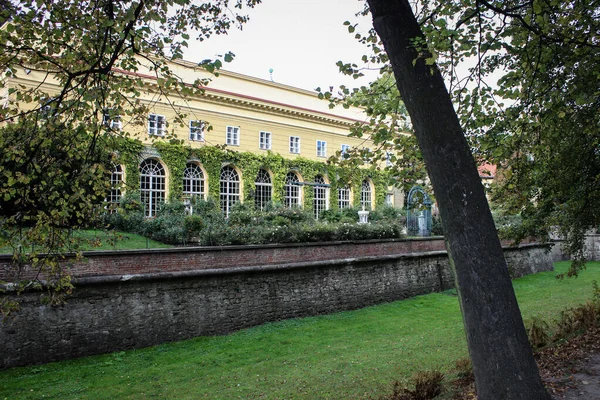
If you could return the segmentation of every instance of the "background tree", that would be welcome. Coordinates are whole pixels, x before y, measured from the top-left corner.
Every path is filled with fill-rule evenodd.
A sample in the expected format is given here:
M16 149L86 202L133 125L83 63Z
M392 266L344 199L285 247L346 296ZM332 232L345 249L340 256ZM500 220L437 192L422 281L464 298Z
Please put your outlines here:
M422 31L407 0L382 1L368 0L374 28L381 39L393 69L401 96L405 103L437 197L447 242L447 247L457 286L466 332L469 351L473 364L479 399L549 399L540 378L525 331L502 250L475 163L441 74L435 62L435 54L430 51Z
M336 95L317 88L320 98L330 101L330 107L341 106L345 108L354 107L362 108L366 116L365 121L357 122L351 127L349 136L370 138L376 145L372 148L352 148L343 154L339 152L330 158L329 162L346 167L350 169L357 168L364 164L378 165L385 164L391 180L395 185L407 193L416 182L424 183L428 180L425 165L410 123L408 113L400 96L393 73L386 66L379 77L369 85L351 89L342 85ZM341 61L338 65L343 68Z
M566 239L567 249L575 258L570 274L575 273L583 263L582 245L585 232L600 226L600 149L600 117L598 113L600 78L600 3L595 1L520 0L500 1L435 1L411 1L416 17L425 35L423 41L431 51L430 63L436 62L446 81L462 125L478 162L486 161L499 166L502 178L493 189L493 199L501 200L504 213L521 215L523 224L511 230L512 238L518 240L531 234L543 238L558 228ZM370 67L379 66L386 72L390 66L374 29L362 34L356 24L347 23L349 31L372 51L362 58ZM356 64L339 62L340 71L356 76L362 75L361 68Z
M22 264L28 264L38 273L37 279L29 280L27 286L40 286L42 276L53 290L70 289L70 284L59 262L69 237L66 228L75 229L84 226L102 205L109 183L108 174L113 169L111 155L118 151L124 151L129 127L146 123L147 106L138 99L146 84L136 72L150 70L157 80L159 95L188 95L200 91L208 80L199 80L189 88L171 70L169 61L180 59L192 35L201 41L245 23L244 7L254 7L260 0L220 0L209 2L196 2L189 0L141 0L134 2L114 0L84 1L39 1L23 0L0 3L0 21L6 21L0 32L0 71L0 89L5 99L0 116L0 207L0 240L13 246L16 278ZM46 77L41 85L33 87L11 85L11 79L39 72ZM233 56L228 53L219 59L202 61L200 65L212 73ZM121 130L112 129L108 121L119 117L125 122ZM32 243L36 244L36 254L25 255L21 252ZM6 302L0 307L4 312L10 308ZM59 86L55 92L47 81ZM40 251L49 255L39 258Z

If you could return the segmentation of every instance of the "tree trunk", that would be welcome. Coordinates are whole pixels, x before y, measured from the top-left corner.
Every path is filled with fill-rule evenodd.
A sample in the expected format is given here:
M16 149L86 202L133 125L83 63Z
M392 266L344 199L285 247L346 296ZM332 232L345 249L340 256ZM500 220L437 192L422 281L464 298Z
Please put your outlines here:
M550 398L543 385L530 347L499 240L476 166L440 72L435 65L426 65L427 52L419 51L413 46L414 40L424 38L408 0L368 0L375 28L390 59L400 92L410 116L428 171L438 203L446 238L446 243L459 295L470 355L473 365L479 399L537 400Z

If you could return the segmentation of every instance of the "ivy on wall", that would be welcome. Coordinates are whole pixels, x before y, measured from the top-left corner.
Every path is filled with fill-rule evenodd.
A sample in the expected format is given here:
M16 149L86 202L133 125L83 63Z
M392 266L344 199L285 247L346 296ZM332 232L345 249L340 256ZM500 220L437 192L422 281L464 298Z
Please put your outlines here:
M125 166L126 187L135 190L139 189L139 164L146 154L156 154L169 171L169 199L181 198L183 191L183 174L187 162L198 162L206 173L205 180L208 189L207 196L218 200L220 187L220 175L222 167L229 164L241 171L244 201L253 201L253 193L255 193L255 181L260 169L265 169L271 174L273 202L283 202L285 178L288 172L294 171L301 175L303 182L314 182L317 175L322 175L330 185L329 205L331 209L338 209L338 189L350 184L353 195L353 205L360 204L361 185L364 179L369 179L373 184L375 191L374 201L376 205L384 205L389 179L387 172L374 168L345 169L333 164L328 164L303 158L287 159L278 154L268 151L263 154L232 151L223 146L206 146L199 148L192 148L177 142L155 142L152 148L145 147L138 141L126 139L119 154L121 161ZM309 209L313 206L314 191L311 185L302 186L304 207Z
M140 173L139 171L140 155L144 148L144 145L138 140L127 138L122 138L116 147L118 150L118 158L122 165L124 165L125 175L125 185L126 189L131 189L135 190L139 189Z
M181 145L176 143L161 142L157 142L153 145L160 155L160 159L165 163L170 172L169 179L169 199L181 199L183 192L183 180L185 167L187 162L190 158L190 153L189 148L186 148Z

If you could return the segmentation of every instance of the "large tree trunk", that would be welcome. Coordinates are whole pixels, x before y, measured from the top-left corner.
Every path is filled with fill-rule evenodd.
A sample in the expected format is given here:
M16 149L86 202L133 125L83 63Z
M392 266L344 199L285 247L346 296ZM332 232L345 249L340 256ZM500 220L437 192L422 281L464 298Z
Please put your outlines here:
M446 237L446 243L459 295L470 355L473 365L479 399L537 400L550 398L543 385L530 347L499 240L476 166L440 72L435 66L426 65L423 50L420 55L413 45L415 39L424 37L408 0L368 0L375 29L382 40L392 65L399 90L407 108L423 155L438 203Z

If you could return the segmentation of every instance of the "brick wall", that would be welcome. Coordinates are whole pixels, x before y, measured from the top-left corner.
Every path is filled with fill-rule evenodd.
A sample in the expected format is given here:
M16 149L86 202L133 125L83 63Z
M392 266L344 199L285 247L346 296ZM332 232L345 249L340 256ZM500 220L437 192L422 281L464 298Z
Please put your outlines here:
M0 368L32 364L141 347L203 335L222 334L271 321L349 310L451 288L453 284L446 251L431 251L420 253L369 256L332 260L241 266L234 263L229 266L191 270L152 272L134 275L83 275L75 279L76 289L66 305L54 307L39 304L39 293L25 293L21 299L21 311L12 319L0 324ZM525 245L504 249L510 270L517 275L552 269L546 246ZM329 254L339 254L335 248L326 245ZM177 260L184 259L185 255L177 254ZM227 260L236 260L229 254Z
M68 260L65 264L73 277L109 275L123 275L228 268L235 266L269 265L298 262L304 262L411 253L445 250L444 240L440 238L432 239L416 239L312 243L276 245L229 246L219 247L195 247L164 249L152 249L121 251L106 251L84 252L85 262L74 263ZM10 255L0 255L0 280L10 281L14 279L14 270L10 265ZM21 278L29 275L21 273Z

